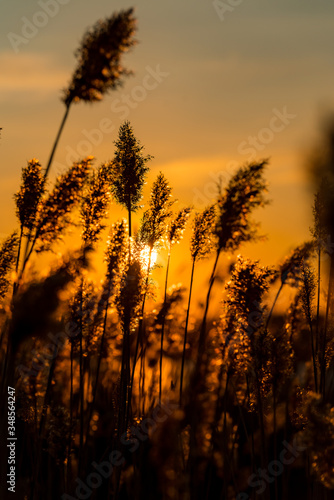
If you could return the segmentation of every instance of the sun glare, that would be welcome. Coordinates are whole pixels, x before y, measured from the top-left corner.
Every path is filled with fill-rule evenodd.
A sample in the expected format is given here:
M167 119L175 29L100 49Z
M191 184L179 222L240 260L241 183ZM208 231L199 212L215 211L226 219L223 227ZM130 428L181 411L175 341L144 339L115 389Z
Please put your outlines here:
M149 264L149 259L150 261L150 267L153 267L157 260L158 254L156 250L154 248L151 252L149 245L145 245L143 249L141 251L141 257L143 264L143 266L147 268ZM150 251L151 253L151 259L150 256Z

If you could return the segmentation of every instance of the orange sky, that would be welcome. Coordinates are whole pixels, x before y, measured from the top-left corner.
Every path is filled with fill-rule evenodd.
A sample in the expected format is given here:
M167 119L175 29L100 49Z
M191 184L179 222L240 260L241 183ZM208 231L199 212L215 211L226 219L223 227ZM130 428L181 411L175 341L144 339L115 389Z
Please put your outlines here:
M138 21L138 44L126 58L126 63L135 73L120 90L111 94L98 104L73 106L53 165L53 175L60 172L76 154L94 154L98 163L111 159L118 128L124 119L130 120L147 153L154 155L147 190L160 168L166 174L181 205L191 203L200 208L213 199L213 183L218 172L227 178L233 170L231 163L238 165L255 158L271 157L268 172L270 206L256 214L268 239L265 243L245 247L244 253L272 265L291 248L307 238L311 217L311 191L304 169L305 153L315 139L321 112L333 109L332 20L334 5L330 0L315 3L310 0L269 2L259 0L245 1L223 13L216 2L195 0L160 2L139 0L134 4ZM2 7L0 52L1 151L0 234L7 235L15 222L12 194L18 189L21 167L33 156L45 164L64 110L59 98L61 89L66 86L74 66L73 53L86 27L99 18L132 5L119 1L53 0L57 12L23 42L12 36L29 34L28 23L38 23L42 3L18 0Z

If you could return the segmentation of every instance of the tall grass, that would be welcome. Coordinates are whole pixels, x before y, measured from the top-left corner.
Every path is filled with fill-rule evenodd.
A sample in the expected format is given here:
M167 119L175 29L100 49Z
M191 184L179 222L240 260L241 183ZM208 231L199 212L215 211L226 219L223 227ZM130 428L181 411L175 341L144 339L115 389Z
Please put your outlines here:
M7 386L16 387L17 431L16 491L19 499L87 498L188 500L261 498L266 499L332 499L334 486L334 405L333 256L325 241L331 241L333 204L331 169L315 198L312 240L297 246L284 261L271 268L238 255L226 276L218 282L222 256L242 252L242 245L259 237L253 211L266 204L265 160L240 166L225 187L219 184L215 203L192 217L188 206L173 214L172 189L163 172L154 180L148 200L142 198L142 187L149 176L148 161L129 121L120 127L113 160L97 167L90 156L70 166L50 187L46 185L40 162L33 158L22 171L22 182L15 198L18 227L0 246L1 349L0 354L3 406L1 426L5 437L7 424ZM82 42L80 62L64 100L67 107L76 100L96 100L117 84L120 52L132 45L133 22L131 10L95 27ZM169 288L171 255L180 256L189 273L189 288L179 285ZM79 231L76 253L66 256L66 231L74 225ZM207 273L204 258L213 266L207 277L207 288L195 296L193 286L199 272ZM108 213L111 200L127 209L127 220L116 221ZM1 448L1 486L4 499L7 492L6 478L7 449ZM167 248L167 263L162 284L156 281L154 259L160 265ZM55 251L54 264L47 271L39 267L39 255ZM100 259L104 274L98 280L91 262L90 256ZM105 45L111 26L118 42L105 53ZM286 311L278 311L280 297L292 300ZM133 231L132 214L141 216L138 232ZM213 302L212 287L220 294L220 303ZM329 266L322 265L322 255L330 253ZM90 64L95 53L101 54L95 66ZM94 71L103 71L100 83ZM194 298L201 303L203 308L194 306ZM323 296L321 282L329 291ZM185 239L177 246L185 229ZM160 286L162 300L156 298ZM185 227L190 217L190 231Z

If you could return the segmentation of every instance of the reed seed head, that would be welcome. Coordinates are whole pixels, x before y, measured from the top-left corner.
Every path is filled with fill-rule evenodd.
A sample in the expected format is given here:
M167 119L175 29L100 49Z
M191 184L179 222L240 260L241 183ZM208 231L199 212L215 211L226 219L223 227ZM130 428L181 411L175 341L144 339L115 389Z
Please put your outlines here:
M75 53L78 63L70 84L67 90L64 91L63 101L68 106L73 102L85 101L88 102L100 101L107 92L121 86L124 78L132 73L122 66L121 61L122 55L135 45L134 35L136 28L136 21L133 15L133 9L131 9L121 11L104 20L100 20L90 29L84 35L80 46Z
M143 147L135 137L131 123L127 121L120 126L118 139L115 143L116 148L113 161L109 165L109 178L111 185L112 192L117 202L129 211L134 212L139 208L139 203L142 198L142 191L147 173L149 169L146 165L148 161L152 159L151 155L143 156Z
M282 284L288 283L292 286L299 286L301 282L302 278L302 272L303 268L312 256L314 252L314 242L310 241L312 242L307 242L295 248L291 253L284 261L279 268L278 274L277 272L275 277L280 276Z
M216 242L215 231L214 233L216 214L214 206L210 206L200 213L196 213L193 223L193 228L190 246L190 252L193 260L198 260L206 257L212 250Z
M229 182L224 192L219 195L218 202L218 221L215 229L218 239L219 250L236 251L242 243L255 240L257 236L257 226L250 218L251 213L255 208L266 205L269 202L265 199L266 183L263 176L267 161L264 160L257 163L251 163L239 169Z
M82 238L85 244L90 246L98 241L98 238L101 232L105 227L103 220L108 216L108 207L111 200L111 193L108 181L107 167L104 163L98 170L93 172L90 178L86 193L81 206L81 219L83 227Z
M10 281L8 280L8 276L15 262L17 248L18 244L18 240L17 233L13 232L9 237L4 240L0 248L0 299L2 299L6 294L10 285Z
M14 196L17 210L16 209L17 216L20 222L22 229L32 230L35 224L39 201L44 191L44 178L41 170L41 166L37 159L34 158L28 162L27 166L22 169L22 181L20 189Z
M105 257L107 264L107 280L113 280L116 274L120 273L124 267L128 250L128 245L127 226L126 222L123 220L116 223L112 226L107 244L107 248L106 252Z
M145 244L152 248L162 239L166 232L167 221L172 215L171 207L173 203L171 200L171 193L172 189L169 185L167 180L162 172L160 172L152 187L150 199L148 205L148 209L144 212L141 225L139 232L139 240Z
M39 219L37 226L37 233L39 245L35 250L40 252L50 250L52 244L60 240L65 229L67 228L71 221L69 216L71 211L77 204L80 199L81 193L88 176L91 165L92 157L88 157L80 162L74 163L72 167L64 174L58 178L55 187L47 197L41 201Z
M179 242L181 239L189 217L191 212L191 207L186 207L178 212L178 213L174 219L172 219L168 227L167 236L168 242L172 245Z

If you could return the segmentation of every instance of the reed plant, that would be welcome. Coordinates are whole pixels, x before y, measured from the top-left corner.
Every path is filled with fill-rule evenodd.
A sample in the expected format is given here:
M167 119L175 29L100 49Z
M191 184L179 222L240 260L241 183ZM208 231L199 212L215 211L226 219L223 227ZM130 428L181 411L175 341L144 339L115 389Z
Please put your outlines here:
M0 245L1 382L3 401L7 400L9 386L16 389L16 491L18 498L71 500L81 498L190 500L218 499L329 499L333 497L334 403L334 336L333 323L334 263L331 243L333 239L333 153L324 162L313 205L314 219L310 241L302 242L280 263L270 267L242 256L243 245L259 239L258 224L253 218L256 209L267 205L266 159L239 166L226 185L218 184L215 202L200 212L185 205L175 212L171 185L162 171L156 176L147 200L143 195L144 184L151 179L149 160L129 121L122 123L116 140L113 159L96 166L92 156L72 163L53 183L47 177L70 107L74 102L97 102L109 91L117 88L129 72L120 64L124 53L134 45L135 20L131 8L96 24L85 35L77 54L78 64L63 97L66 112L45 170L35 157L22 168L21 184L14 197L18 226ZM171 283L171 255L189 274L189 285ZM194 284L200 269L209 285L195 297L202 307L194 307ZM114 201L126 210L126 218L118 221L110 205ZM7 450L3 446L0 459L1 477L6 478ZM222 278L219 268L222 254L233 263ZM67 235L71 227L76 249L69 252ZM161 284L157 270L168 254ZM2 430L7 428L7 408L1 415ZM8 495L6 480L0 482L2 497ZM282 309L278 300L284 297L288 306ZM41 266L40 254L49 259ZM184 231L189 221L189 238ZM212 292L215 285L218 301Z

